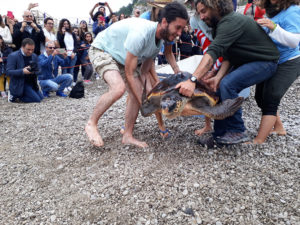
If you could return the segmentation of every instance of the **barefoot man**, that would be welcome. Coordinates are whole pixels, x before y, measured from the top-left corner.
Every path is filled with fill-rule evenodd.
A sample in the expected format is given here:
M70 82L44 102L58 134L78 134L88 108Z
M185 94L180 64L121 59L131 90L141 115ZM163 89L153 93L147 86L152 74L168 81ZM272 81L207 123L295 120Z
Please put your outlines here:
M100 97L92 114L86 125L85 130L91 143L97 147L102 147L104 143L97 128L98 121L105 111L123 95L127 88L129 96L126 106L125 121L125 130L122 141L123 144L132 144L141 147L147 147L146 143L136 139L133 136L133 129L141 104L142 93L145 80L149 80L148 85L150 85L154 73L156 77L154 64L153 60L157 55L164 41L169 42L173 41L178 36L180 36L182 31L188 20L188 15L184 6L175 2L167 5L161 12L158 23L137 18L128 19L117 22L105 30L98 34L89 51L89 55L95 69L105 81L110 89ZM158 77L153 78L158 81ZM161 125L159 129L164 129ZM125 77L123 74L125 69Z

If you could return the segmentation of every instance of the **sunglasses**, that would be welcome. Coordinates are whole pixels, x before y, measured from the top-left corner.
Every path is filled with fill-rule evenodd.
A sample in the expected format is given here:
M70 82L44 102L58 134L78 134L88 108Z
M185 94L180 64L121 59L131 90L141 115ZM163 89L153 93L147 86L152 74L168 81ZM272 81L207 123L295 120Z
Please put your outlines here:
M56 49L56 47L48 47L46 48L52 49Z
M25 17L27 18L31 17L32 18L34 16L30 15L26 15Z

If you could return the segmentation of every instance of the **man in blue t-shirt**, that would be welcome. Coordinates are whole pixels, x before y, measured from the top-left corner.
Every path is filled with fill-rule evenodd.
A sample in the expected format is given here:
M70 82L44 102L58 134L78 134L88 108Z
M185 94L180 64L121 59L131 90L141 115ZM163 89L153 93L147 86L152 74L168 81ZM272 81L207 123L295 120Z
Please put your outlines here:
M170 42L180 35L188 20L188 15L184 6L176 2L167 5L162 11L158 22L147 21L137 18L133 18L120 21L110 26L110 27L98 34L89 51L90 58L96 71L105 81L109 85L109 90L101 96L85 128L87 134L90 141L94 146L101 147L104 143L97 128L98 121L105 111L123 95L127 88L129 95L126 108L125 121L125 128L122 143L135 145L139 147L147 147L146 142L139 141L133 137L133 132L134 124L138 115L139 109L142 103L141 101L144 84L147 79L147 91L151 88L151 84L159 81L155 71L154 60L160 49L164 41ZM160 130L165 129L162 124L161 114L160 117ZM123 74L125 69L125 77ZM126 85L124 79L126 77Z

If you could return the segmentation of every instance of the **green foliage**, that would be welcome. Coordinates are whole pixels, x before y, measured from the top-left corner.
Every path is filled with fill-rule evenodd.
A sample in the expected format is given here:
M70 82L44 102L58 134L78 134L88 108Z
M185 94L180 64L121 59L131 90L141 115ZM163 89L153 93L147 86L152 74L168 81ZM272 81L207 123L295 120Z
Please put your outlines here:
M121 7L119 11L116 13L119 15L123 13L124 15L129 16L131 15L134 7L138 1L139 0L132 0L132 3L131 3L126 6Z

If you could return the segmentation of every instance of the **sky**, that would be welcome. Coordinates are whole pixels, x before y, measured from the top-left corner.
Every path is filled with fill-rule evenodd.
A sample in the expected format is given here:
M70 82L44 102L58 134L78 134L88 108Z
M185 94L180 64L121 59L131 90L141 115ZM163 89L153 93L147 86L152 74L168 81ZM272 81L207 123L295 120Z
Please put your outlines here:
M38 3L39 5L36 9L43 12L47 12L51 16L58 19L63 18L68 18L71 22L75 22L78 17L79 22L82 19L89 20L89 12L98 1L92 0L1 0L0 15L7 14L7 11L12 11L14 15L17 19L22 20L22 15L24 10L28 7L29 3ZM112 9L112 11L117 12L122 6L126 6L133 1L130 0L106 0Z

